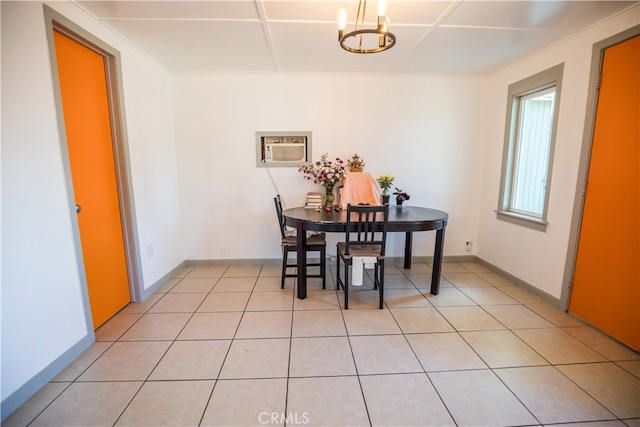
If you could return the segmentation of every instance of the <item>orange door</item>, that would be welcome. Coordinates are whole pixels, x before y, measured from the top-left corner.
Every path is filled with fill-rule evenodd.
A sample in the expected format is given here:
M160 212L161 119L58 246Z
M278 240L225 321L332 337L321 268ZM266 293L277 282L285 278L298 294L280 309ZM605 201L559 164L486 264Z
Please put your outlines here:
M82 251L94 328L97 328L131 301L117 186L106 77L105 61L103 56L54 30L54 36L70 166L76 204L81 208L78 218Z
M639 148L640 86L640 35L624 42L605 49L587 184L569 311L636 350L640 350L640 294L639 290L640 264L640 212L639 208L640 190L640 152Z

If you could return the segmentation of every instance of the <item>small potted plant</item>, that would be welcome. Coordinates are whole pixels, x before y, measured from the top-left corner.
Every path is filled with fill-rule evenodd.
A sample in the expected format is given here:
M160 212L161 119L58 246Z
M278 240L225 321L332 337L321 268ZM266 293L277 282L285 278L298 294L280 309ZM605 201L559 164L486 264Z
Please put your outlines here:
M399 189L396 187L394 187L396 191L392 194L396 196L396 205L398 206L402 206L404 201L409 200L410 196L405 192L401 189Z
M389 200L389 196L388 192L393 183L394 177L387 174L388 175L383 175L379 176L376 180L382 190L382 201L383 205L388 204Z

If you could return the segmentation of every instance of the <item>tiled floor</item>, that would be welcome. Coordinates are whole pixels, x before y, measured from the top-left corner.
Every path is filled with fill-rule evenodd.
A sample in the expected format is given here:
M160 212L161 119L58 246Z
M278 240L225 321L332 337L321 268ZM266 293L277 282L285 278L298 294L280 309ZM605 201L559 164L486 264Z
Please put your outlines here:
M190 267L142 304L131 304L97 331L97 342L69 367L7 419L3 425L58 426L116 425L121 426L233 426L237 425L414 426L506 426L537 425L640 426L640 356L478 264L445 263L441 292L438 296L428 294L430 266L416 263L411 270L387 267L385 309L377 309L377 292L370 289L370 281L351 294L349 310L341 310L342 294L332 289L322 290L319 281L311 281L307 300L295 299L293 278L280 290L279 266Z

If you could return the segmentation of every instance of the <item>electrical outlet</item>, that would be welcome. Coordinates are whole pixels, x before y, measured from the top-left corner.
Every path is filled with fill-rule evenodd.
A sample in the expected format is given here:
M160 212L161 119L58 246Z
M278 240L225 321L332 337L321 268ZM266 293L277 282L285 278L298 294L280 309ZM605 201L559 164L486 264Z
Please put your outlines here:
M473 246L473 242L471 241L466 241L465 244L465 250L469 252L472 251Z
M153 259L154 257L154 245L152 244L148 244L147 247L147 253L148 259Z

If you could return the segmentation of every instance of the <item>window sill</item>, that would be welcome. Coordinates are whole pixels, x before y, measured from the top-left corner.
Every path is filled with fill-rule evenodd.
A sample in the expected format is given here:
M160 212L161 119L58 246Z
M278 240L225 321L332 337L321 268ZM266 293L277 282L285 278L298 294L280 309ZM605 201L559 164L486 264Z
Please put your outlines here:
M539 231L546 232L548 224L547 222L541 219L511 212L505 211L496 211L497 219Z

